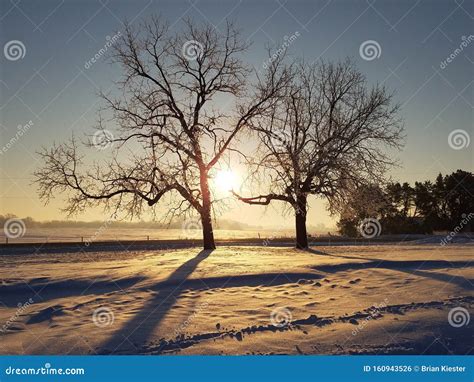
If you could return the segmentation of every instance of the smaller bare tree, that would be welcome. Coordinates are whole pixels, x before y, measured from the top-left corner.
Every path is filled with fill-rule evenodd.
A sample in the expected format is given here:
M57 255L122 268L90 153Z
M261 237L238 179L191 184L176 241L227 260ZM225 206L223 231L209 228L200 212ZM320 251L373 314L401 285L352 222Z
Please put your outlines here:
M229 23L222 34L210 25L197 25L190 21L185 22L184 29L172 34L166 24L156 17L136 28L127 26L123 36L116 46L112 59L123 68L123 75L118 84L118 96L103 95L110 117L107 125L100 119L98 132L102 131L107 143L115 144L110 160L93 164L85 162L85 155L81 153L76 140L44 149L40 154L44 165L35 172L41 198L47 202L51 197L68 194L68 201L65 210L69 215L101 203L116 213L132 217L139 216L148 208L153 210L165 195L169 195L169 211L174 215L181 215L195 211L201 217L204 249L215 249L212 221L213 199L209 183L210 173L225 153L232 149L231 145L240 131L248 126L249 119L263 112L272 105L275 97L284 86L287 76L274 64L261 76L253 74L242 58L249 45L241 41L239 32Z
M263 114L251 118L250 125L260 138L260 157L256 160L248 159L255 181L268 191L254 196L245 196L234 193L238 199L248 204L267 205L273 201L281 201L290 205L295 214L296 246L302 249L308 247L306 224L308 208L308 196L313 195L324 197L329 203L329 210L333 213L337 212L358 185L383 182L386 170L395 163L387 153L386 148L400 148L402 139L402 124L397 116L398 106L392 104L392 95L382 86L369 87L365 78L350 60L338 63L321 62L310 65L300 62L292 65L292 79L279 101Z

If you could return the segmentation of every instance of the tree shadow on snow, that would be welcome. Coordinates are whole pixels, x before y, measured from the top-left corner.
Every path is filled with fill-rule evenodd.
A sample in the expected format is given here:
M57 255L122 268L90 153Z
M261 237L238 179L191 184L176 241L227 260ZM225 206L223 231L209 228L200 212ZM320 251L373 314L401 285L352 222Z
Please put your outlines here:
M170 283L171 287L159 290L151 299L147 301L137 314L136 314L117 331L104 343L99 347L99 353L110 353L119 352L123 345L128 348L133 347L137 352L141 351L139 347L144 345L148 341L154 330L158 327L160 323L176 302L180 295L184 289L183 284L195 270L199 264L211 254L213 250L201 250L197 255L184 263L173 272L165 281Z
M317 266L311 268L318 271L332 273L349 270L370 269L387 269L406 273L422 277L431 278L435 280L450 283L465 289L471 289L474 284L474 279L470 279L449 274L430 271L433 269L453 269L471 267L473 262L469 261L426 260L401 260L401 261L352 256L340 255L336 255L321 251L308 248L308 252L322 256L326 256L365 261L363 262L351 262L339 264L332 264Z

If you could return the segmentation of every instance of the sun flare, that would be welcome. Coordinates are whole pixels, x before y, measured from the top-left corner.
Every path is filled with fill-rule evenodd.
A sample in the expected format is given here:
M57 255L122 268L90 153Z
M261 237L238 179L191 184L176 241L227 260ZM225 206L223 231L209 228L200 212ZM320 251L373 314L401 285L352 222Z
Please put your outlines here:
M233 171L229 170L219 170L216 174L214 180L214 184L217 190L221 192L228 192L234 189L238 186L238 178L237 174Z

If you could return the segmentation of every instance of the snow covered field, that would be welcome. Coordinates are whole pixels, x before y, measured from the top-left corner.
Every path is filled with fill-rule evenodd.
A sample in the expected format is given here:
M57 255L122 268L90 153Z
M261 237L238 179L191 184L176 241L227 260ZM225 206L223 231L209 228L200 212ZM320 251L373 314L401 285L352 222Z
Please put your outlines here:
M0 256L0 353L5 354L325 354L472 354L473 334L472 309L474 305L472 260L474 253L474 244L442 246L430 244L403 245L316 247L307 252L281 247L221 247L211 252L196 248L158 251L130 251L20 255L5 254Z

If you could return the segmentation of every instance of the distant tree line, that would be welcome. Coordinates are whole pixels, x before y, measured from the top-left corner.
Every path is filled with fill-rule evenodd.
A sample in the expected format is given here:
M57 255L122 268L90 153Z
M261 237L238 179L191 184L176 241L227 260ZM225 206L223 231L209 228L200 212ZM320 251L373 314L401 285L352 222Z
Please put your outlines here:
M177 219L168 223L164 223L156 221L138 221L134 222L113 220L112 218L102 220L90 221L60 220L38 221L31 217L20 218L28 229L33 228L98 228L106 224L111 227L119 229L182 229L187 225L194 225L194 220ZM233 230L252 230L261 229L261 226L253 225L226 219L220 219L217 226L218 229ZM19 217L13 214L0 215L0 226L4 226L9 219L18 219Z
M376 185L365 186L357 189L351 197L341 214L338 227L340 233L351 237L360 236L359 227L364 219L371 218L379 221L383 234L403 234L414 233L425 234L437 231L457 231L472 232L474 228L474 173L458 170L447 176L439 174L434 182L430 181L416 182L413 187L408 183L390 183L383 187Z

